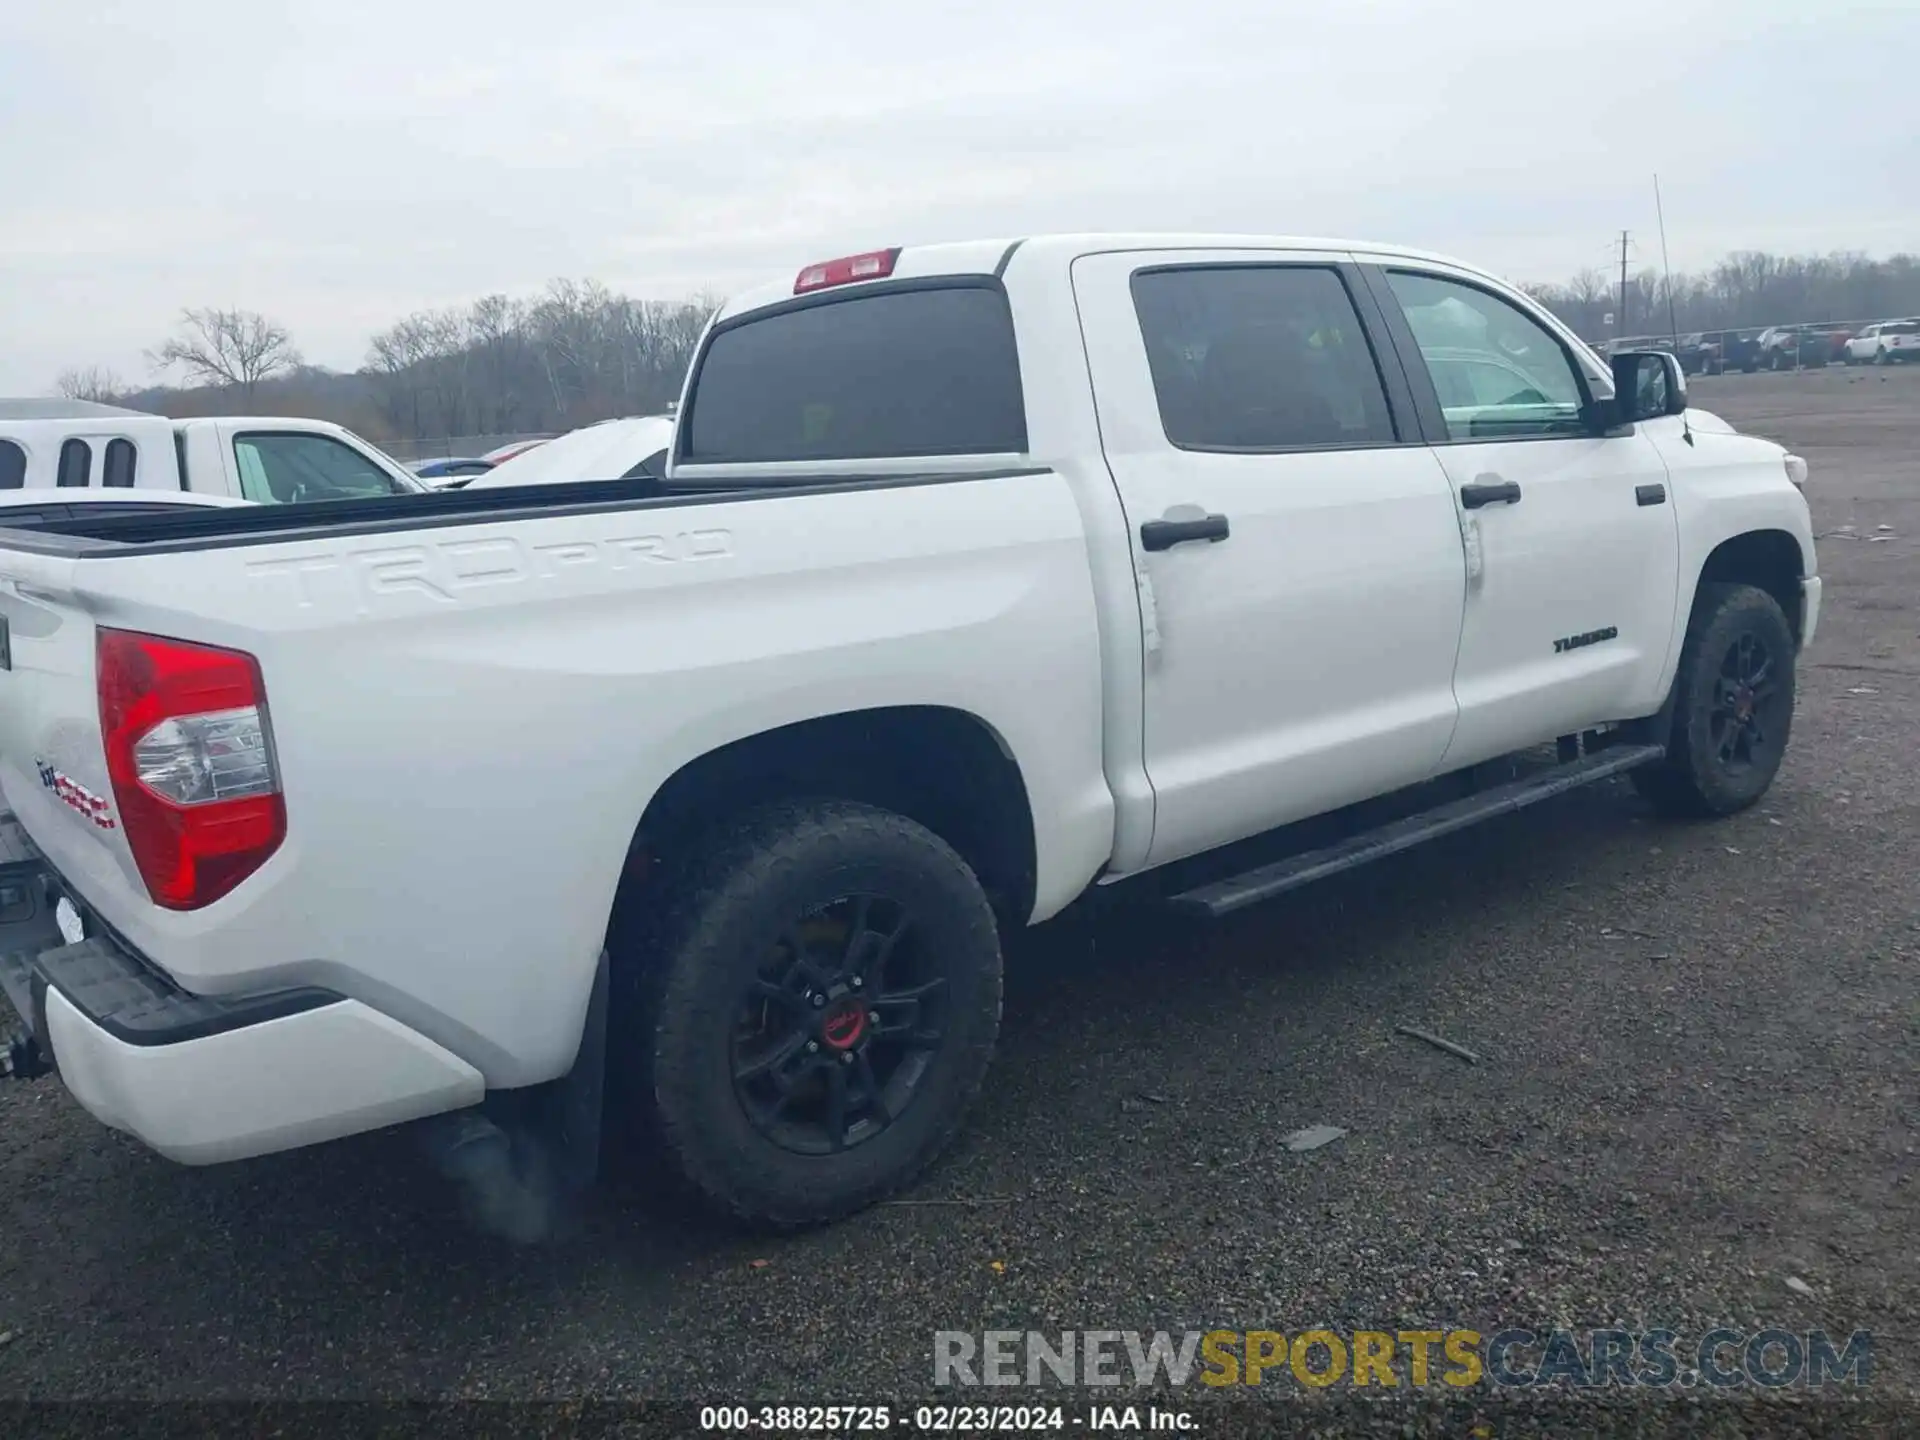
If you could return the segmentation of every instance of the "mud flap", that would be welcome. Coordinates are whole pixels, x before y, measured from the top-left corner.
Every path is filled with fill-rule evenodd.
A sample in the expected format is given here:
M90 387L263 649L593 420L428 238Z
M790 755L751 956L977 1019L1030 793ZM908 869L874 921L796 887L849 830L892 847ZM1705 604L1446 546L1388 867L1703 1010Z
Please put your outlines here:
M610 960L602 951L573 1069L557 1080L524 1089L492 1092L478 1105L421 1121L418 1133L435 1168L461 1188L470 1217L482 1230L519 1243L536 1244L556 1238L566 1227L570 1203L595 1182L600 1172Z
M584 1190L596 1180L600 1171L605 1087L607 1015L610 985L610 960L605 949L600 954L579 1049L572 1069L552 1085L544 1108L563 1186L572 1191Z

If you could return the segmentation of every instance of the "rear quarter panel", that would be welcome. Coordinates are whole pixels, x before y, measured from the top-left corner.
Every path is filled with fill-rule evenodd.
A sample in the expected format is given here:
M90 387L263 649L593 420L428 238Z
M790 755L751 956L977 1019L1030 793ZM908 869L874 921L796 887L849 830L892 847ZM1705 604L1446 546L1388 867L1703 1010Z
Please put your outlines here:
M1064 906L1111 853L1113 807L1101 773L1101 680L1093 597L1079 512L1060 477L1049 474L810 496L791 495L73 562L72 587L91 620L234 646L259 657L289 816L288 841L258 874L206 911L178 915L150 905L126 855L68 826L48 826L44 849L127 938L192 989L212 993L299 982L327 986L375 1006L463 1056L496 1087L541 1082L570 1066L626 849L649 799L680 766L732 740L819 715L899 704L954 706L987 722L1020 766L1036 818L1040 914ZM9 796L31 780L9 756L0 762ZM62 723L50 704L41 731Z

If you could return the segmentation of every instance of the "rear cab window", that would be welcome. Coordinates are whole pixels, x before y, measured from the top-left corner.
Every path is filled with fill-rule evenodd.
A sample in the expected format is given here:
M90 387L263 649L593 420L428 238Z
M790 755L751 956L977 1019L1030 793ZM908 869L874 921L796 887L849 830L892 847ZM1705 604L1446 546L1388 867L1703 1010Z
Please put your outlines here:
M27 465L27 454L18 444L10 440L0 439L0 490L24 488Z
M1013 322L1004 290L988 277L957 276L872 286L754 311L716 327L696 372L679 428L679 463L736 464L955 456L1018 456L1027 450L1027 424Z

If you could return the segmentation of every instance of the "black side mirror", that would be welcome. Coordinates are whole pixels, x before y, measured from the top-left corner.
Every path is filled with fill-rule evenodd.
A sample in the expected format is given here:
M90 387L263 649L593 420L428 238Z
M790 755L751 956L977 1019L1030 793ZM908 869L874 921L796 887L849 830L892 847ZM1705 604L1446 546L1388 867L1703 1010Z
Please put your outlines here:
M1629 423L1682 414L1689 407L1684 369L1676 356L1666 350L1621 351L1610 358L1615 388L1618 419Z

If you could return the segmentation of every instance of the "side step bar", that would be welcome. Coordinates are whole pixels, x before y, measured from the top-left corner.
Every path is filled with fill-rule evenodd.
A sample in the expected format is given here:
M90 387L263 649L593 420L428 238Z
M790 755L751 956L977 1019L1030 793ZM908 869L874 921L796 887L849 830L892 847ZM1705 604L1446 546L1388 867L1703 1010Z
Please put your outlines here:
M1566 792L1664 758L1664 746L1620 744L1592 755L1357 834L1330 846L1294 856L1172 896L1167 903L1183 912L1218 918L1327 877L1501 815L1511 813Z

